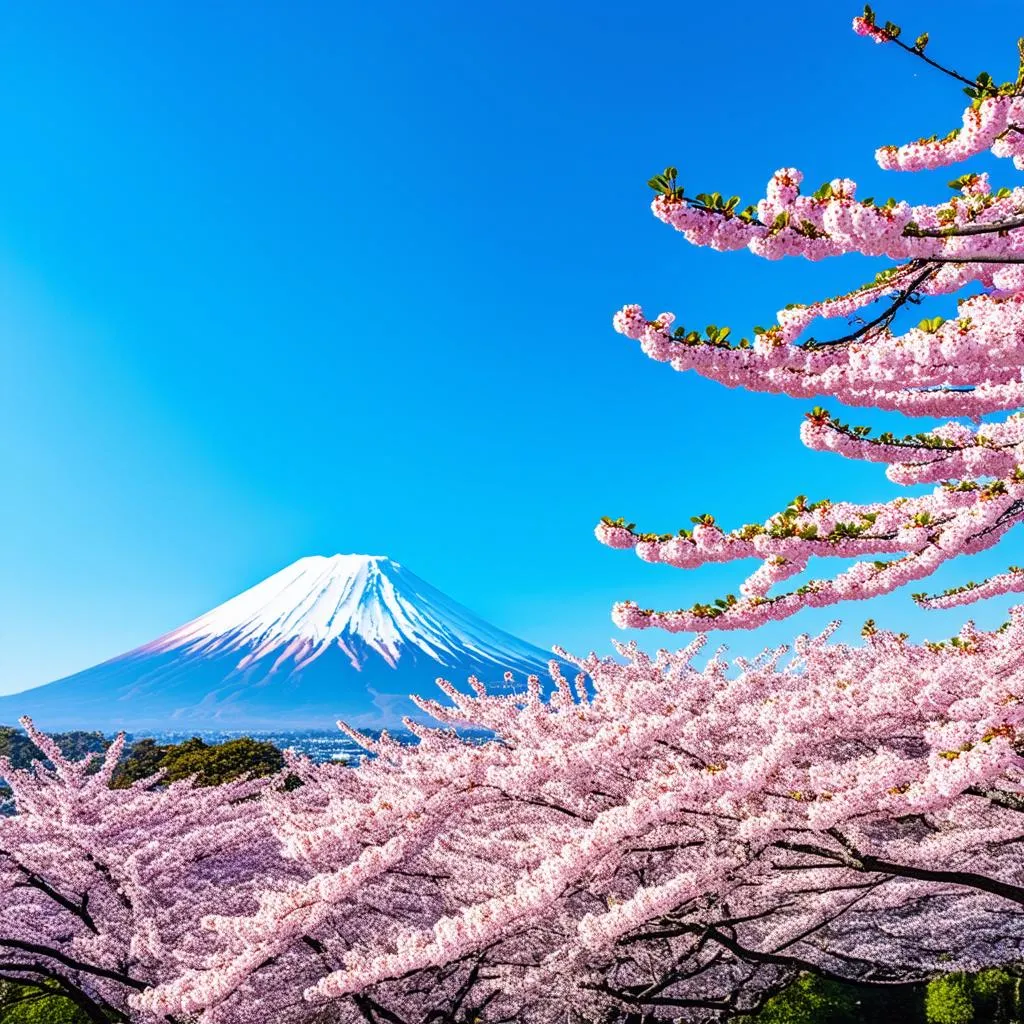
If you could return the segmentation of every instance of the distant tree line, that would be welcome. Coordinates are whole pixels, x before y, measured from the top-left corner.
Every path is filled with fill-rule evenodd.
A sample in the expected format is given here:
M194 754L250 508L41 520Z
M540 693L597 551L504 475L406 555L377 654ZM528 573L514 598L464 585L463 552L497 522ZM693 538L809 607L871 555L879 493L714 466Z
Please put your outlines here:
M21 728L0 725L0 755L9 758L15 768L27 769L31 767L32 762L40 757L40 752ZM91 752L102 752L110 745L101 732L94 732L77 730L63 733L54 733L53 737L68 757L79 759Z
M180 743L160 745L152 738L139 739L128 747L111 784L113 788L123 788L162 771L162 782L172 782L195 776L199 786L217 785L247 775L265 777L280 771L284 766L283 752L272 743L247 737L211 744L197 736ZM28 769L41 755L22 730L0 725L0 756L8 757L15 768ZM53 734L53 738L69 757L80 758L91 752L102 753L111 743L100 732L72 731Z
M152 739L142 739L133 744L114 776L111 784L113 788L125 788L160 771L164 772L161 782L174 782L195 776L198 786L218 785L246 775L261 777L272 775L284 768L284 759L281 750L269 742L245 737L210 745L197 736L181 743L161 745Z
M112 788L125 788L160 771L162 784L178 781L194 776L199 786L217 785L243 776L266 777L284 768L283 752L271 743L247 737L211 744L197 736L180 743L162 745L150 738L140 739L128 747L120 765L111 782ZM0 756L8 756L15 768L28 769L40 754L22 731L8 726L0 726ZM111 743L99 732L72 731L53 735L59 745L77 757L106 750ZM0 815L14 812L10 789L0 778ZM286 788L293 788L299 780L289 775L285 782Z

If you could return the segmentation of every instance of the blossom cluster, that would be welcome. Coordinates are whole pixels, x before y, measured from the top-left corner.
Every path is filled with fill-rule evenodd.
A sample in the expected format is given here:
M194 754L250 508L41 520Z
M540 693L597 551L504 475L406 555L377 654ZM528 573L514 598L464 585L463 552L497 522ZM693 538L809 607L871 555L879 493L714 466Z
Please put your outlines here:
M86 1010L131 1016L130 997L175 976L182 962L208 962L217 949L198 924L212 907L227 913L244 911L252 902L250 889L256 878L287 877L290 869L281 857L259 798L273 780L238 780L218 787L198 788L186 781L161 786L159 777L143 780L126 789L109 787L125 741L120 735L99 761L95 754L73 762L28 719L21 720L45 759L29 770L18 769L0 757L0 776L14 792L15 815L0 819L0 977L32 981L48 978Z
M691 243L721 251L745 248L767 260L792 255L813 260L850 253L887 257L898 262L861 288L809 304L790 304L777 313L777 323L732 343L729 329L686 330L669 311L650 319L639 305L626 305L614 315L613 326L652 359L733 387L806 398L828 395L845 405L944 419L929 430L902 438L844 424L822 408L811 411L802 426L801 441L812 449L885 465L888 479L903 486L933 484L930 494L872 504L824 501L791 507L764 520L724 531L708 516L675 533L640 532L623 520L602 519L595 536L607 546L633 550L642 559L683 568L754 558L762 563L732 594L685 609L660 611L621 601L612 612L617 626L629 628L658 627L672 632L748 628L789 617L801 609L878 596L926 578L955 556L985 551L1024 520L1024 420L1018 412L1024 400L1024 187L993 189L987 174L966 174L951 183L957 194L939 204L859 201L854 181L836 178L810 195L801 194L802 173L791 167L775 172L760 202L737 214L738 197L723 203L718 195L687 198L671 168L650 182L658 192L651 209ZM990 150L1024 168L1024 96L993 87L980 75L977 96L963 113L963 127L947 137L878 150L878 163L885 169L924 170ZM1020 574L1012 572L936 595L916 595L924 607L946 607L1019 590ZM925 318L917 326L895 327L902 310L927 298L952 295L969 287L982 291L959 298L956 316ZM829 578L805 578L787 592L775 586L804 572L812 555L856 560ZM898 26L878 27L870 11L853 23L857 32L883 42L897 39ZM841 336L823 339L809 333L818 325L837 320L861 324ZM923 53L924 36L912 52Z
M811 195L801 195L802 172L795 168L781 168L769 180L765 196L753 207L756 217L709 207L704 203L673 194L658 194L651 205L654 216L683 234L690 243L723 252L745 248L768 260L792 255L814 260L851 253L887 257L898 260L942 260L965 264L995 256L1020 254L1021 237L1001 234L998 224L1019 216L1024 208L1024 188L1005 188L994 194L985 175L965 175L956 194L940 204L913 204L893 199L880 206L872 199L856 200L857 185L852 179L834 179ZM998 105L1005 97L983 102Z

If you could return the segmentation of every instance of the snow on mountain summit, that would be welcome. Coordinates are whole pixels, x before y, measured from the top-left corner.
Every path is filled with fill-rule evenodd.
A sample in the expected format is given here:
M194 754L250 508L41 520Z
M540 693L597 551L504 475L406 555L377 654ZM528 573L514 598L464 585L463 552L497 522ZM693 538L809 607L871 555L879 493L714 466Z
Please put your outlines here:
M76 727L146 729L255 729L288 726L303 728L329 727L341 716L354 725L394 727L404 713L423 718L407 695L437 696L434 680L441 674L460 687L471 674L498 685L509 670L521 680L531 672L546 678L551 655L489 624L399 564L382 555L338 554L302 558L205 614L124 655L61 680L0 699L0 723L31 713L46 728Z
M364 661L357 644L374 651L394 667L404 650L414 646L441 665L455 664L467 649L489 660L501 661L519 641L494 629L386 556L338 555L305 557L227 602L149 645L153 652L184 648L199 654L248 649L238 668L276 651L296 658L296 669L309 664L335 645L347 654L357 670Z

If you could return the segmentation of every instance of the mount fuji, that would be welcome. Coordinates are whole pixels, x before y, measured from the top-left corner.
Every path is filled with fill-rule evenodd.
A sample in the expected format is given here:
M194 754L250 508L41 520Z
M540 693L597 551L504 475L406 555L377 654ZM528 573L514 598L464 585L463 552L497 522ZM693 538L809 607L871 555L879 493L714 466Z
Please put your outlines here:
M423 721L427 717L407 697L413 693L446 701L433 682L441 675L463 690L469 674L505 688L504 671L514 672L518 688L532 672L547 680L551 655L492 626L397 563L384 556L338 555L305 557L207 613L145 645L89 669L39 687L0 698L0 724L29 713L44 730L90 729L131 731L333 729L339 717L357 728L399 727L403 714Z

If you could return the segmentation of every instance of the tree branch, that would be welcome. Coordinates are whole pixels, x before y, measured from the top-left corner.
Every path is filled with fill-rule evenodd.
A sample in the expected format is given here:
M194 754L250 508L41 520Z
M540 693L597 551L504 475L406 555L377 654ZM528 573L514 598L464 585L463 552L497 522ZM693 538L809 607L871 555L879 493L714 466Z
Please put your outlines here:
M122 972L112 970L78 960L58 950L38 944L9 938L0 938L0 946L45 957L56 961L73 970L118 982L138 991L142 991L148 988L150 983L136 979Z
M937 270L929 268L920 274L904 289L897 293L897 297L884 312L852 333L840 338L823 341L808 339L801 348L817 349L856 341L878 326L884 327L891 323L897 311L910 300L920 286L936 274ZM920 265L920 261L916 261L908 266L909 271Z

